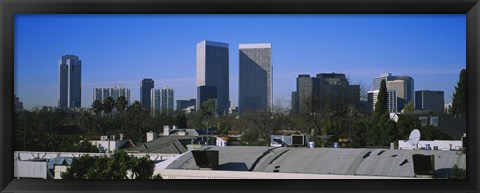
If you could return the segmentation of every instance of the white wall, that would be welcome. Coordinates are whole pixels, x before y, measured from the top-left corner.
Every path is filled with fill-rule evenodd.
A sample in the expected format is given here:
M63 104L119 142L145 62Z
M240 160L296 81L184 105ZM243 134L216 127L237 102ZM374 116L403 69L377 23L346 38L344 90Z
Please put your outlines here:
M434 146L438 146L438 150L451 150L451 149L455 150L459 150L462 146L462 142L459 140L436 140L432 141L419 141L418 147L420 148L422 147L426 147L426 144L429 144L431 149L433 150ZM407 142L403 140L399 140L398 142L399 146L398 144L399 149L413 149L416 148L412 146Z
M14 177L17 178L17 177L22 178L38 178L47 179L47 162L45 161L15 161L14 164Z

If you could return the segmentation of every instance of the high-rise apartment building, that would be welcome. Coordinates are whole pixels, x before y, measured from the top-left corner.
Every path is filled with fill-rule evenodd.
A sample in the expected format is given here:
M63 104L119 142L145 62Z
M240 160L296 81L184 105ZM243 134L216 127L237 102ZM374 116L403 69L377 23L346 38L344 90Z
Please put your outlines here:
M436 114L443 114L444 112L444 108L445 104L444 99L444 93L445 92L441 91L420 90L415 92L415 108L421 110L427 110L431 111Z
M113 87L115 88L94 88L93 91L93 101L98 100L102 102L108 97L112 97L113 100L117 101L120 96L124 96L127 102L127 104L130 104L130 89L117 87Z
M151 110L152 114L160 113L164 113L168 114L174 110L174 90L170 88L166 88L160 89L152 89L151 92L151 99L152 97L151 106Z
M240 44L239 47L239 113L249 111L254 112L271 110L272 106L272 69L271 46L268 42L263 44Z
M77 108L81 107L81 61L78 56L72 55L64 55L59 61L59 97L58 106L61 108Z
M152 100L151 95L151 91L154 87L154 80L150 79L144 79L141 81L140 96L140 103L141 103L143 108L146 109L150 109L151 107L151 102Z
M208 41L200 41L196 46L196 80L197 92L202 89L197 89L201 86L211 86L216 87L217 110L217 114L223 115L228 114L229 104L229 52L228 54L229 49L228 44L224 43ZM203 101L197 98L197 109L200 109ZM203 95L201 93L197 93L197 96Z

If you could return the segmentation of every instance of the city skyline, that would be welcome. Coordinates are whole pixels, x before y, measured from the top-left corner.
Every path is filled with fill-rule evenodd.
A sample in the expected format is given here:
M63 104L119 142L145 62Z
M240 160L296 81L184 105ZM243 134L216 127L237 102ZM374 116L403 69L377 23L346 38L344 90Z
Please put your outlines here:
M175 90L176 99L184 100L196 97L195 72L195 46L199 41L206 40L224 42L230 45L229 56L229 93L232 106L238 106L239 60L237 46L244 43L267 42L275 44L275 53L272 58L272 62L275 66L273 73L273 104L282 99L289 106L291 92L295 90L295 81L298 74L327 73L345 73L351 84L371 86L373 77L385 72L410 76L415 80L415 90L440 90L445 92L445 103L449 103L461 69L465 67L465 15L459 15L260 15L78 15L18 15L15 22L15 93L27 109L37 106L58 106L58 65L55 61L61 56L71 54L78 56L82 59L82 106L90 107L93 88L121 86L132 91L131 101L140 100L140 81L144 78L151 78L157 82L157 89L167 85ZM247 23L256 29L245 28ZM62 33L58 33L58 26L62 26ZM58 43L69 40L69 44ZM199 28L193 32L188 30Z

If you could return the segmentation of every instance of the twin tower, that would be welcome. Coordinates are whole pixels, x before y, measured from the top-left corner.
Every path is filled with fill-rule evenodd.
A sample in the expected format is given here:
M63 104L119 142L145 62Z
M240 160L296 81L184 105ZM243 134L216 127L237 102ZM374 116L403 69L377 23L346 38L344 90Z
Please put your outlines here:
M271 46L270 42L261 44L239 44L239 93L238 109L240 113L268 111L272 109L272 69ZM229 93L229 44L210 41L202 41L197 44L196 53L196 63L197 109L201 108L202 103L209 99L216 99L216 110L218 115L227 114L230 106Z

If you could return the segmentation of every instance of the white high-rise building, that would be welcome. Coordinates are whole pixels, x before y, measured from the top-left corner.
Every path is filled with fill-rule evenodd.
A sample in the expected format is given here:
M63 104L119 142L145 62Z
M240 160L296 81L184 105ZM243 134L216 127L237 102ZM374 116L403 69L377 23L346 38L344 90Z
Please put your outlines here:
M152 101L151 102L151 110L153 116L157 113L165 113L169 114L169 113L174 111L174 90L166 87L162 89L151 89L151 97Z
M117 87L113 87L115 88L94 88L93 91L93 101L98 100L102 102L108 97L112 97L116 102L120 96L124 96L126 98L127 104L130 104L130 89Z
M397 107L398 107L397 95L397 91L393 90L387 90L387 111L391 113L398 113ZM373 91L368 91L369 94L370 92L373 96L373 112L375 109L375 104L377 103L378 99L379 90L375 90Z

